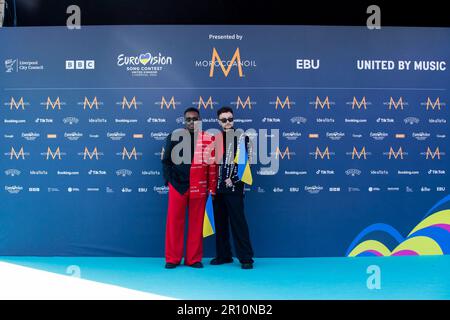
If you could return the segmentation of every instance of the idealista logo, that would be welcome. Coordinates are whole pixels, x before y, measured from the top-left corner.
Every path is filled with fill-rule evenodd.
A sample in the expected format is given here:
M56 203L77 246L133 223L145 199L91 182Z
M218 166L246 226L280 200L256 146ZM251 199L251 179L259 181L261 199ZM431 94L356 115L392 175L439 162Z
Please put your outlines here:
M269 101L269 105L275 105L275 109L278 110L280 107L280 109L284 109L286 106L286 109L291 109L291 106L295 105L297 103L294 101L290 100L289 96L284 97L284 99L277 96L275 100L276 101Z
M440 97L437 97L433 103L430 97L427 97L427 101L425 102L423 102L419 105L423 105L427 107L426 108L427 111L431 109L431 110L435 110L440 111L441 109L441 107L445 107L446 105L446 103L440 101Z
M117 66L125 69L129 73L133 76L141 77L145 77L152 76L150 77L158 76L159 72L163 71L165 67L172 65L174 59L170 56L166 56L159 52L155 54L149 53L151 52L147 52L132 56L123 54L119 54L117 58Z
M219 67L222 72L218 72L226 78L228 77L232 69L233 68L237 69L237 73L240 78L245 77L244 69L255 68L257 63L253 60L243 60L241 56L240 48L237 47L230 59L221 59L226 55L223 55L223 51L221 51L222 57L214 46L212 50L211 60L199 60L195 61L195 67L205 68L209 68L209 77L213 78L217 68L218 69Z
M5 106L9 106L9 109L12 110L17 110L22 109L20 110L25 110L25 107L30 105L30 103L25 101L23 97L21 97L18 99L11 97L11 98L10 102L8 102L4 103Z

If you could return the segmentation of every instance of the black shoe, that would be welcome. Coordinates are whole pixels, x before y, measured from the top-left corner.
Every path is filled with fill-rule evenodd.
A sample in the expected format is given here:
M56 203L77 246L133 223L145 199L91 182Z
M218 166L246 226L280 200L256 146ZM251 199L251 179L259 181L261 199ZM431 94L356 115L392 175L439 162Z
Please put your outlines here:
M166 263L165 266L166 269L173 269L177 267L178 265L179 264L170 263Z
M244 269L253 269L253 263L242 263L241 268Z
M212 265L220 265L228 263L232 263L233 262L233 258L215 258L210 261L211 266Z
M190 267L197 268L203 268L203 264L201 262L197 262L191 265L190 266Z

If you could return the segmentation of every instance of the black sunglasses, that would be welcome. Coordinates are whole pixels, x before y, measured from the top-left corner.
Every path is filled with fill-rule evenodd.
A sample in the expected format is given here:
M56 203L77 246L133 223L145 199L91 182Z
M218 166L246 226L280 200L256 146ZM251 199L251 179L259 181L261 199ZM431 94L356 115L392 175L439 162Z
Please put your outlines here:
M194 121L194 122L199 120L199 118L197 117L186 117L185 120L185 122L189 122Z
M231 123L232 122L234 121L234 118L232 117L228 118L220 118L219 121L223 122L221 123L226 123L227 121Z

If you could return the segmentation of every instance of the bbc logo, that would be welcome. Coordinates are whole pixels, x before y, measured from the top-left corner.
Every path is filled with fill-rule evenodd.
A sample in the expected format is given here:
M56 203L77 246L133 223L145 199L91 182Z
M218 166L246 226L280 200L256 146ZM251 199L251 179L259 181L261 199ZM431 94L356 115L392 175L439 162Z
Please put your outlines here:
M95 60L66 60L66 64L65 69L68 70L91 70L95 69Z

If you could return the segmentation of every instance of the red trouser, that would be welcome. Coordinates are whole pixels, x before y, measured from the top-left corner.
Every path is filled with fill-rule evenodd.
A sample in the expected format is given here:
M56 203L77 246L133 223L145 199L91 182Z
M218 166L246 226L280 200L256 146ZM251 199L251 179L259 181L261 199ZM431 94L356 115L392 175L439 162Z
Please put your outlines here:
M166 248L165 252L166 258L166 262L171 263L180 264L183 254L183 248L185 224L186 208L188 205L188 231L186 247L186 254L184 264L191 265L197 262L201 262L203 251L203 224L205 211L206 197L194 198L190 196L189 189L186 193L180 194L169 182L169 194L168 209L166 229Z

